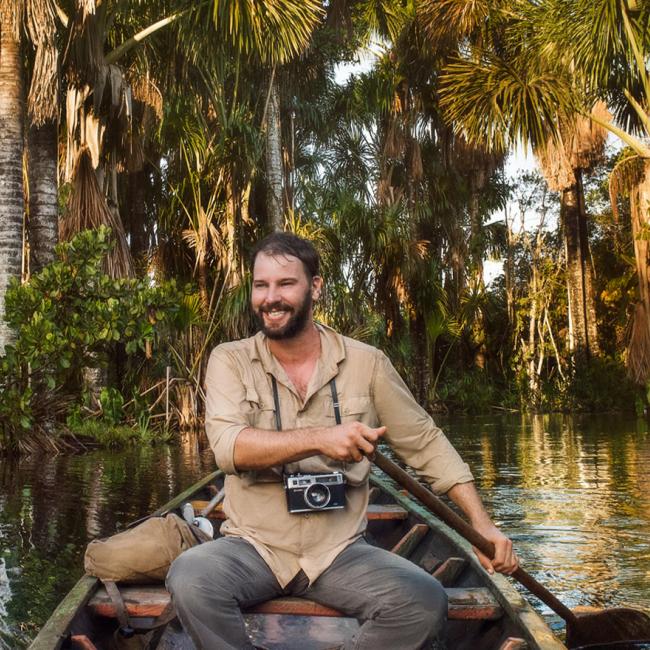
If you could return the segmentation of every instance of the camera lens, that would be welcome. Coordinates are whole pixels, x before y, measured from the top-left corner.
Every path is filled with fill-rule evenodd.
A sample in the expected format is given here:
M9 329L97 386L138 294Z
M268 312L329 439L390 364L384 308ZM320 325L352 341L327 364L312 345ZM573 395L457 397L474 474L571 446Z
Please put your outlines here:
M330 500L330 490L326 485L319 483L314 483L305 490L304 497L306 503L313 509L320 509L326 507Z

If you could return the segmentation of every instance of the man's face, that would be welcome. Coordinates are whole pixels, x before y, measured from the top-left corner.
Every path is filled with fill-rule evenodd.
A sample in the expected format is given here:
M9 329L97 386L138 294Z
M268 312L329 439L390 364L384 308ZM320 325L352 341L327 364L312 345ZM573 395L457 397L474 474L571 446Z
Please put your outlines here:
M317 276L310 280L301 261L296 257L289 255L271 255L260 252L256 257L253 273L251 304L262 331L271 339L278 340L289 339L302 332L312 320L313 312L313 300L319 297L322 284L321 278Z

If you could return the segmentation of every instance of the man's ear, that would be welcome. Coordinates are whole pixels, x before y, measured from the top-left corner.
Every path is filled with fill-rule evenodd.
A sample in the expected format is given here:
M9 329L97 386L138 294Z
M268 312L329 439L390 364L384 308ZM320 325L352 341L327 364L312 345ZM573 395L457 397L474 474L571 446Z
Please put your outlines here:
M321 297L323 289L323 280L321 276L314 276L312 279L312 299L317 300Z

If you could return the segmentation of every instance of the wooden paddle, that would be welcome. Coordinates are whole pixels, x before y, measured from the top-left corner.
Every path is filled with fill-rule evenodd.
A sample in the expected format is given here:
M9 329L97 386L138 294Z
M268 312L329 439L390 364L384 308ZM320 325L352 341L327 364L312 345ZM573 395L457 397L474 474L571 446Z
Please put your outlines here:
M541 584L519 566L512 576L566 621L566 642L569 649L596 644L600 646L609 643L650 641L650 616L644 612L628 608L615 608L594 612L574 613ZM481 535L430 491L401 468L378 451L375 451L373 462L400 485L406 489L437 516L489 558L494 558L494 545Z

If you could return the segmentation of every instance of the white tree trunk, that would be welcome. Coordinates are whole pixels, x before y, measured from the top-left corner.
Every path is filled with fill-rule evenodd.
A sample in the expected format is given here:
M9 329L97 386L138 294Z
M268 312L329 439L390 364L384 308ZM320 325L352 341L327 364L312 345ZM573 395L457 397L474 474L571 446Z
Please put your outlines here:
M267 207L270 221L274 231L282 231L284 227L283 204L283 174L281 142L280 100L277 82L274 74L270 82L267 115L266 140L266 166L267 188Z
M19 45L12 32L12 21L6 10L0 10L0 230L1 234L0 239L0 354L4 352L5 345L11 341L12 334L4 319L6 290L11 277L21 277L23 242L23 229L24 201L22 172L23 149L23 129L25 110L23 91L22 66L19 51Z

